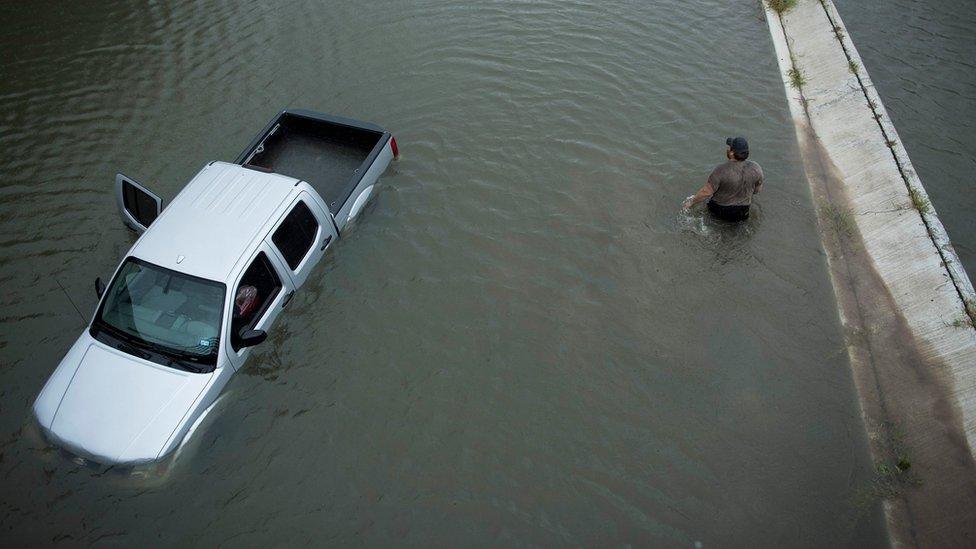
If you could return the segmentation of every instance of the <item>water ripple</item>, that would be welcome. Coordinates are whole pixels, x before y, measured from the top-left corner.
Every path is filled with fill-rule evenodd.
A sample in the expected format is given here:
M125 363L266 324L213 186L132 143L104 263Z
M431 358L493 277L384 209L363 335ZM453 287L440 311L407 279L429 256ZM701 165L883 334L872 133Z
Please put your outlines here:
M0 532L25 546L60 540L216 544L243 537L252 544L466 545L487 539L497 544L674 545L769 545L796 540L833 544L871 537L872 524L849 525L851 478L870 471L856 442L826 434L860 429L818 237L767 32L751 0L416 2L151 2L136 10L127 2L5 3L0 13L11 24L0 38L0 287L0 380L6 404L0 419L0 475L4 480ZM403 157L383 176L383 189L347 238L340 240L255 357L165 476L129 477L70 463L29 431L30 404L96 305L92 279L106 278L135 239L118 220L111 188L116 171L128 173L169 199L210 159L232 159L273 114L288 105L381 122L396 134ZM746 133L769 177L760 223L745 235L690 231L676 220L678 206L724 155L724 136Z

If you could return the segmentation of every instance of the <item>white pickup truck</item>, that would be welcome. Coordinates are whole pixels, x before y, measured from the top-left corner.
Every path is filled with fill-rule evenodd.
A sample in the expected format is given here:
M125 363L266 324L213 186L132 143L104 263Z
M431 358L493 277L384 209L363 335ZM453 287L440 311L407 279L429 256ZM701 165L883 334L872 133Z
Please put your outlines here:
M177 449L202 419L235 372L245 364L251 348L265 340L267 331L332 243L336 241L367 203L380 176L398 152L393 135L376 125L300 110L287 110L276 116L233 163L211 162L204 167L164 210L160 198L133 180L121 174L116 177L116 197L125 224L142 233L121 262L107 287L97 278L94 284L100 301L92 321L51 375L34 403L34 413L47 439L70 452L99 463L122 464L156 461Z

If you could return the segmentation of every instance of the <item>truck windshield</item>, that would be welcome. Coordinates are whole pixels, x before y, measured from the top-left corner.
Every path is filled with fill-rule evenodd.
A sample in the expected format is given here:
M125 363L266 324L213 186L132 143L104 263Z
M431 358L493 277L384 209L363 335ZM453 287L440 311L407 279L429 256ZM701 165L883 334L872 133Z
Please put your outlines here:
M96 325L131 344L168 355L174 359L209 365L216 364L225 291L225 285L164 268L130 257L125 262L114 280L96 317Z

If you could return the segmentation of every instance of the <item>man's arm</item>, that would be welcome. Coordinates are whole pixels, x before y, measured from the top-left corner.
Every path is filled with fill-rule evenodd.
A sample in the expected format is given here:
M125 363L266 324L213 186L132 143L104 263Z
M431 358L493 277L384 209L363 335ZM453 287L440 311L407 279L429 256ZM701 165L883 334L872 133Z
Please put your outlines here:
M764 179L764 173L760 167L758 170L758 179L754 185L754 194L758 194L762 190Z
M684 209L688 209L710 198L715 193L710 178L701 189L694 195L689 197L684 201L683 206Z

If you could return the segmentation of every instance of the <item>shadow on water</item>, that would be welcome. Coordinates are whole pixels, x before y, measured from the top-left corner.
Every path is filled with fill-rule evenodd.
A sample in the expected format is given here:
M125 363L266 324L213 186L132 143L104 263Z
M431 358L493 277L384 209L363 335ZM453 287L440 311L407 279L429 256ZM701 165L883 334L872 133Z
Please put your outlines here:
M951 398L951 370L925 339L918 337L877 266L855 217L865 213L855 213L845 179L807 118L797 132L805 169L815 200L822 205L817 210L838 305L847 336L847 350L876 469L876 477L853 496L858 507L884 502L890 536L896 541L907 540L916 547L934 539L934 545L971 546L973 517L976 512L976 465L970 452L960 410Z

